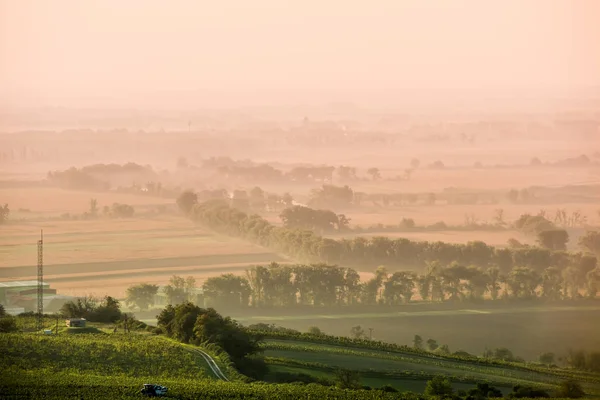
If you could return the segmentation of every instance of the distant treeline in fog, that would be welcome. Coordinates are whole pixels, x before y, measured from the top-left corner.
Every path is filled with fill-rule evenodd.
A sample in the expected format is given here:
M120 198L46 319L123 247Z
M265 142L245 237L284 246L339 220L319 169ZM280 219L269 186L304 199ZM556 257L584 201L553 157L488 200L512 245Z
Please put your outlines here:
M311 231L274 226L258 215L250 215L231 207L226 202L213 200L205 203L188 205L187 212L192 220L220 233L243 238L285 254L294 259L353 267L359 267L363 270L373 270L379 266L385 266L392 272L404 270L395 276L398 280L396 289L408 294L406 285L417 284L419 278L415 278L407 270L419 271L427 276L440 278L431 281L431 291L438 300L446 298L447 290L455 290L455 299L462 290L462 281L472 281L470 285L464 287L468 296L482 297L490 274L506 282L505 294L520 297L535 297L539 286L545 282L546 296L575 298L580 296L580 290L585 289L586 296L595 297L600 287L600 270L597 266L597 257L590 253L558 251L547 248L528 246L512 248L496 248L479 241L462 244L453 244L441 242L417 242L402 238L394 239L383 237L343 239L337 240L322 237ZM598 232L590 232L579 241L590 251L598 251L599 237ZM529 225L542 226L541 217L525 215L519 223L522 228ZM338 277L345 275L349 270L323 266L323 274L330 273ZM549 235L550 246L556 241L565 240L561 231ZM380 275L377 288L384 284L385 279ZM321 282L321 277L315 278L311 278L311 282ZM313 267L308 267L302 271L318 271ZM434 288L435 282L447 289ZM520 282L515 286L510 286L508 282ZM407 295L399 297L406 299Z

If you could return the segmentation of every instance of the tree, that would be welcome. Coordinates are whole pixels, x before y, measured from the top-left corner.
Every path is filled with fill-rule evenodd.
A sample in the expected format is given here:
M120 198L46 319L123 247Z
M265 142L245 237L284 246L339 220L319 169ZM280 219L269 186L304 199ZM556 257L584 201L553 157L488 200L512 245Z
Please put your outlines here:
M193 208L198 202L198 195L190 190L186 190L178 196L176 203L182 212L187 215L191 212Z
M546 268L542 274L542 295L547 298L553 300L559 300L562 296L562 291L563 281L562 272L559 268L555 267Z
M154 305L154 297L158 291L158 286L151 284L143 283L137 285L131 286L127 289L126 294L126 302L127 306L134 305L141 311L148 309L150 305Z
M352 338L353 337L355 339L361 339L366 337L366 335L364 329L359 325L357 326L352 327L350 333Z
M7 222L10 211L7 204L6 204L2 207L0 207L0 224L2 224Z
M197 315L193 329L194 343L199 344L207 342L216 344L220 347L232 358L233 362L237 364L245 357L260 352L259 346L260 338L252 336L247 330L229 317L223 317L212 308L204 309L196 307ZM177 309L175 321L177 321Z
M502 392L498 389L494 387L487 383L477 383L476 388L469 390L466 400L475 400L485 398L502 398Z
M1 303L0 305L0 318L6 316L6 312L4 307Z
M522 214L519 219L515 221L514 225L516 229L521 231L527 234L537 234L542 231L555 229L555 225L547 219L542 215L537 215L533 216L529 214Z
M349 220L344 216L343 222L340 222L339 216L332 211L326 210L317 210L307 207L297 205L285 209L280 215L280 219L282 220L284 227L294 229L302 229L319 231L319 233L329 232L340 229L340 225L349 223Z
M566 250L566 244L569 240L569 236L567 231L563 229L552 229L548 230L544 230L537 233L537 241L541 246L550 250L558 251L562 251Z
M319 328L316 326L312 326L308 328L308 333L314 335L323 335L323 333L320 328Z
M593 254L600 255L600 231L588 231L583 235L579 237L578 244L581 248Z
M555 354L551 352L547 352L542 354L539 356L539 362L548 365L552 365L554 362Z
M343 389L356 389L360 388L360 374L356 371L341 368L336 370L335 373L337 384L337 386Z
M130 205L117 203L113 203L111 211L111 215L116 218L128 218L133 216L135 209Z
M450 350L448 345L445 344L436 349L436 353L441 354L447 355L451 354Z
M452 385L448 378L438 375L432 379L427 382L424 393L429 396L442 396L440 397L448 396L452 396L453 392Z
M173 332L173 323L175 316L175 307L169 303L157 316L157 325L162 329L163 329L167 336L171 336Z
M337 169L337 173L339 177L342 181L352 181L357 179L356 170L356 168L345 166L339 166Z
M289 207L293 206L293 203L294 201L290 193L284 193L284 194L282 197L282 201L285 207Z
M426 200L425 200L427 205L435 205L436 201L436 196L434 193L430 193L426 196Z
M504 209L496 209L494 212L494 221L496 226L502 227L506 226L506 222L504 218Z
M423 340L420 335L415 335L413 341L413 347L417 349L423 349Z
M163 288L163 291L167 297L167 302L170 304L179 304L185 302L188 298L189 288L186 292L186 280L180 276L174 275L169 280L169 284Z
M223 274L225 275L207 278L203 285L203 289L206 297L214 301L216 306L232 306L237 307L249 305L249 299L251 291L250 284L246 278L230 274Z
M61 315L63 315L68 318L89 318L89 315L96 309L97 305L97 300L89 296L84 296L86 297L78 298L73 301L69 301L63 304L60 310Z
M560 386L555 395L555 397L562 398L581 398L585 396L585 393L580 383L574 380L567 380L562 382L561 382Z
M508 397L511 398L550 398L549 394L543 390L534 388L529 386L517 385L513 387L513 392L509 393Z
M90 204L89 211L90 215L94 217L97 216L98 210L97 203L97 199L93 198L91 199L90 200Z
M242 190L234 190L231 200L231 207L244 212L248 211L250 207L250 199L246 191Z
M428 339L426 343L427 343L427 348L428 346L429 351L435 351L439 346L436 340L432 339Z
M119 301L110 296L106 296L103 300L87 317L90 321L98 322L113 323L121 319L122 314L120 309L120 305Z
M250 196L249 200L250 204L250 208L254 211L264 211L266 205L265 196L265 192L259 187L254 187L250 192Z
M16 318L10 315L4 315L6 316L0 317L0 333L7 333L14 332L18 331L18 327L16 323Z
M536 298L536 290L541 281L540 275L532 269L527 267L516 267L510 273L507 280L508 287L511 289L512 293L515 298Z
M381 178L381 176L380 172L378 168L372 167L367 170L367 172L371 177L373 181L377 180Z
M346 207L351 205L354 198L354 191L348 186L338 186L325 184L320 188L312 190L308 204L311 207L319 208L340 207Z

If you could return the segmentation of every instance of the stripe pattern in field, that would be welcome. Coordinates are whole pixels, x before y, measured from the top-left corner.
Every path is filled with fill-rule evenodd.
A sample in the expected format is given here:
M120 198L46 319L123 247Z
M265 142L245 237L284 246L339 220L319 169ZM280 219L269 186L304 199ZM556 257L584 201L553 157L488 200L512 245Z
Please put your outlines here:
M243 241L217 235L200 229L181 217L170 216L150 219L71 221L53 221L37 224L23 222L8 226L9 233L0 237L0 280L14 280L35 279L37 258L35 245L40 227L44 229L45 249L45 280L62 294L100 293L104 295L123 296L127 286L143 281L161 285L166 283L170 275L192 275L200 282L208 277L224 273L243 274L248 265L287 261L284 257L267 251L263 248Z

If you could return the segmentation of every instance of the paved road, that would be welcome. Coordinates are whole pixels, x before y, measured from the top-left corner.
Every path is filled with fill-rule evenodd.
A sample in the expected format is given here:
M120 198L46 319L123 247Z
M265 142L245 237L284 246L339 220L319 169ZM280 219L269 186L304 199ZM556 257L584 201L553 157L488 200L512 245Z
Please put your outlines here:
M230 380L225 376L216 363L212 357L205 352L199 349L195 348L190 348L191 351L196 353L202 356L205 360L212 371L217 378L218 379L226 381Z

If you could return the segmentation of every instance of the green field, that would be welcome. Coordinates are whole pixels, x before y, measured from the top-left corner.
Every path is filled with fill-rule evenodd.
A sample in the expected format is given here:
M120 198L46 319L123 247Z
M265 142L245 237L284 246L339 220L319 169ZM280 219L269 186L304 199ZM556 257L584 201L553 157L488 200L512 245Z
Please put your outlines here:
M600 307L597 302L565 304L561 306L538 303L513 305L499 304L493 307L468 305L458 305L453 309L443 306L425 308L415 305L402 306L358 313L338 311L307 313L288 309L271 315L254 311L232 317L247 325L258 323L271 323L305 332L310 326L316 326L328 334L348 337L353 326L360 325L366 330L373 328L373 339L399 344L410 345L415 334L422 336L424 340L431 338L449 346L452 352L462 350L480 356L486 348L508 347L516 356L535 361L541 353L552 351L559 357L565 356L569 348L595 350L600 349Z
M167 398L176 399L310 399L377 399L398 398L381 392L351 391L317 385L304 385L230 382L213 380L204 360L186 346L162 337L134 334L117 334L91 333L47 335L18 333L14 334L0 334L0 352L2 360L0 364L0 398L89 399L133 399L140 398L139 390L145 382L166 385L170 389Z
M574 379L580 381L588 394L600 395L600 375L577 371L557 368L549 368L535 364L515 364L497 365L472 362L450 358L396 351L381 351L370 349L349 347L292 340L281 340L269 339L263 344L264 354L270 364L271 374L277 372L300 373L332 380L336 369L341 368L360 371L361 377L361 384L376 387L390 385L401 391L422 391L427 381L438 374L450 378L456 390L472 388L477 382L494 384L507 394L515 384L538 387L550 391L554 390L559 382L566 379Z
M188 350L180 344L155 336L136 334L119 334L93 333L46 335L18 333L18 334L0 334L0 346L4 360L3 368L19 370L28 370L43 369L49 371L58 372L67 370L84 374L117 375L123 374L149 378L170 378L207 379L213 376L203 358Z

